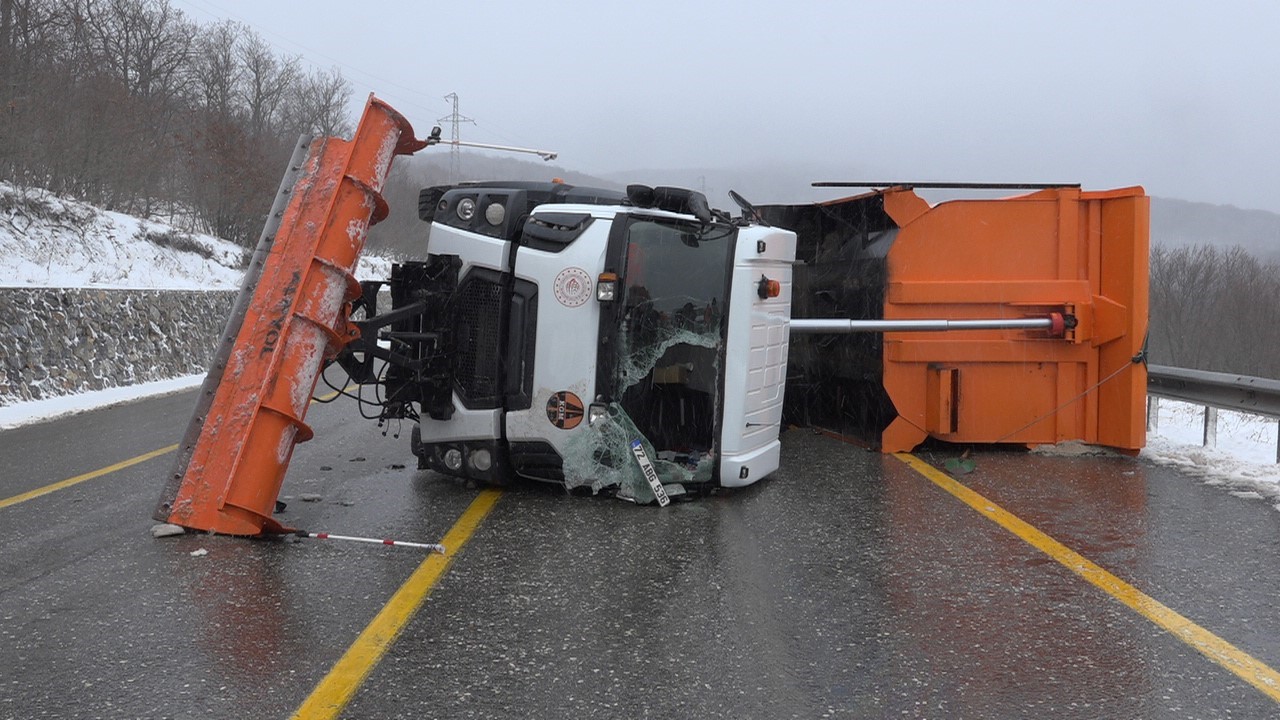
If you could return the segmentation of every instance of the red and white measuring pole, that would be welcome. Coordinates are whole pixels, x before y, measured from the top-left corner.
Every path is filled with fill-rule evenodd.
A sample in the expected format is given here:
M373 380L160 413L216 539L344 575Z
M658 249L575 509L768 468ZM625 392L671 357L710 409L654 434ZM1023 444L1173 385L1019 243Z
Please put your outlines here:
M446 549L444 545L438 544L423 543L364 537L338 535L327 533L314 533L303 530L297 530L294 534L299 537L320 539L339 540L394 546L411 547L423 549L440 554L446 554Z

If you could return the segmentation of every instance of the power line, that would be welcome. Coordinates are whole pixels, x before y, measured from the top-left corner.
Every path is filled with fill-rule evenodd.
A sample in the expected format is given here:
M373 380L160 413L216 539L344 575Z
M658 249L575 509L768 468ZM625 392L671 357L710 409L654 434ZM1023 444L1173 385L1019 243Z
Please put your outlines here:
M486 122L484 125L473 121L473 123L478 129L482 129L488 133L508 142L523 145L531 144L525 139L511 136L497 130Z

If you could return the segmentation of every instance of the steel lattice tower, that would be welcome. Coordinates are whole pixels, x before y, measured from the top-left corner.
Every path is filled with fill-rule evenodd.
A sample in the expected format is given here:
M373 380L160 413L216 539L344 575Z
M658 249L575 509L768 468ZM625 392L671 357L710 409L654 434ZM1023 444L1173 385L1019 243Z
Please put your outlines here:
M451 184L461 176L460 157L460 124L464 122L474 123L474 119L460 114L459 109L459 97L455 91L443 97L452 102L452 113L439 119L438 122L451 122L451 138L450 165L448 181Z

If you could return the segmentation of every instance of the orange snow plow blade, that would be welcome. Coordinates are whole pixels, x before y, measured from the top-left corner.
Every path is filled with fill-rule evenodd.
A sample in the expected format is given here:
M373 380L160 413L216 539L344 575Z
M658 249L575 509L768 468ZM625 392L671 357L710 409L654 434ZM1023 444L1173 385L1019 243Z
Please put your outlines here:
M880 436L883 452L910 451L927 437L958 443L1016 443L1030 445L1076 440L1135 452L1145 445L1146 368L1142 361L1147 326L1149 201L1140 187L1094 193L1063 187L1000 200L955 200L931 207L910 189L884 192L884 210L901 229L888 253L884 319L940 317L1001 318L1063 313L1076 321L1062 336L1012 331L924 334L886 333L883 348L883 385L898 414Z
M413 153L428 143L414 139L412 127L399 113L371 95L352 141L324 137L311 143L302 164L297 153L280 191L288 198L273 233L274 209L234 310L171 475L154 517L190 529L246 536L290 531L271 517L295 444L310 439L313 431L303 421L324 362L359 334L349 323L350 302L361 293L353 274L369 227L386 216L386 206L380 194L394 155Z

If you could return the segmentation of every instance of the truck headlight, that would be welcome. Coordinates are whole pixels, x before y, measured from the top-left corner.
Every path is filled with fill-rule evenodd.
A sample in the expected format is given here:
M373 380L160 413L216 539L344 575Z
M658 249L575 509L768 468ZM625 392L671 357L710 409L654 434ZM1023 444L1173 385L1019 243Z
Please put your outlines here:
M588 421L589 425L594 426L603 421L609 417L608 406L603 403L593 403L589 405L588 414Z
M449 448L443 455L443 461L447 469L455 472L461 469L462 465L462 454L460 450L456 448Z
M465 222L469 222L474 218L476 209L476 203L474 199L470 198L462 198L458 203L455 210L458 217Z

